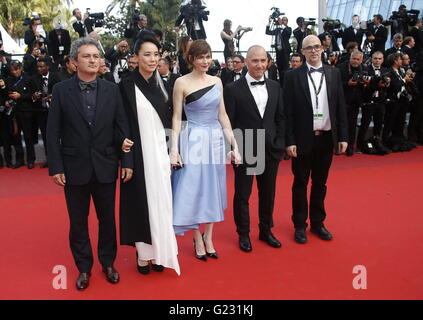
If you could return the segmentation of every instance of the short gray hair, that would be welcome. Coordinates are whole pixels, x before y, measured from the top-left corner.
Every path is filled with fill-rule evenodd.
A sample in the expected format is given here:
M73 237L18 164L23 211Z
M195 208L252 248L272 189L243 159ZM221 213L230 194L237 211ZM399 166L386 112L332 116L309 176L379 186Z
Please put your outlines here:
M76 60L77 60L78 55L79 51L82 46L89 46L87 45L95 46L99 51L100 53L100 47L98 42L92 38L84 37L85 38L80 38L74 41L71 45L70 53L69 55L71 59Z
M393 40L399 40L399 39L403 40L403 35L401 33L397 33L393 36Z
M140 20L147 20L148 19L146 15L144 14L140 14L139 17Z
M351 57L358 56L356 55L364 56L364 53L358 50L354 50L351 54Z

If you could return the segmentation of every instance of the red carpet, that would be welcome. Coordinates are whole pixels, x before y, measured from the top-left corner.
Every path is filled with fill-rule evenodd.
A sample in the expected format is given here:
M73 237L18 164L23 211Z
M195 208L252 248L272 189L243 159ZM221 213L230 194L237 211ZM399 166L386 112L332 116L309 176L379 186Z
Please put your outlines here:
M257 192L251 199L253 253L246 253L239 251L232 214L233 178L232 170L228 169L229 208L226 213L226 221L215 226L215 246L221 257L217 260L204 262L194 259L191 234L178 238L182 276L178 277L172 270L143 276L136 272L134 249L120 246L116 266L121 274L121 283L117 285L107 284L96 259L90 288L84 292L78 292L73 285L77 275L68 243L68 219L62 190L54 185L44 169L0 169L0 268L1 282L0 299L423 299L423 293L423 193L423 147L410 153L394 154L384 157L357 155L352 158L336 157L331 173L328 189L327 205L328 217L326 225L334 235L334 241L325 242L310 234L308 244L301 245L294 243L291 216L291 187L292 179L289 162L282 163L278 179L274 233L283 243L282 249L273 249L258 240L257 219ZM57 264L67 267L67 290L55 290L52 285L54 275L52 271ZM352 284L354 276L353 269L357 264L367 267L367 290L355 290ZM90 217L93 247L97 246L97 222L93 210Z

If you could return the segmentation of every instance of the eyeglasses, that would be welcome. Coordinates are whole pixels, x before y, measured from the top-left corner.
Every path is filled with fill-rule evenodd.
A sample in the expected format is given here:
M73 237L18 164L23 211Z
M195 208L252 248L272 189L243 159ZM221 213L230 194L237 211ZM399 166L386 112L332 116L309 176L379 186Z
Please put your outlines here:
M310 46L302 48L305 49L303 50L310 51L315 50L316 51L320 50L322 46L320 45L313 45L315 46Z
M237 64L242 63L242 61L233 61L233 64Z

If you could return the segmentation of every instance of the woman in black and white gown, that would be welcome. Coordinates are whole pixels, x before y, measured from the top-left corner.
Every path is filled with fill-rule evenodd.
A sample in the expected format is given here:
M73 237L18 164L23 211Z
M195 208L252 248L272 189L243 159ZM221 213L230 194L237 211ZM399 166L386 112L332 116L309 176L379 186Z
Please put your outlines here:
M120 210L120 230L121 244L135 246L137 253L137 266L139 273L148 274L150 269L150 260L154 271L162 271L163 267L175 269L179 276L180 272L177 256L177 244L172 225L172 207L171 170L166 139L166 129L171 128L172 110L168 90L156 70L158 65L160 44L154 39L146 36L136 41L135 50L138 60L139 67L120 83L124 104L130 125L133 143L131 150L134 160L134 171L132 180L121 185Z

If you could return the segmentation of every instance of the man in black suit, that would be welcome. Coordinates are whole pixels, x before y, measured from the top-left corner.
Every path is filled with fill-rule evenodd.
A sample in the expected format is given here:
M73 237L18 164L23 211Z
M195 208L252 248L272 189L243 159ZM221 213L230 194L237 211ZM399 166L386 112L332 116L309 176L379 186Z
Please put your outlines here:
M393 47L390 48L386 50L384 60L386 62L389 55L395 53L404 53L403 48L403 35L399 33L398 33L393 36ZM388 67L386 63L384 65L386 67Z
M63 65L63 61L65 56L69 55L71 43L70 35L68 30L64 29L61 24L57 24L54 30L50 31L49 36L49 48L48 46L49 55L53 57L56 68L60 65Z
M176 30L179 30L180 26L185 22L187 33L194 41L200 39L205 39L207 38L204 26L203 21L208 21L208 13L203 5L201 0L191 0L191 2L181 7L180 14L175 23Z
M294 181L292 189L293 219L295 230L294 238L299 243L307 243L306 231L308 215L310 216L311 226L311 231L323 240L332 240L332 234L325 228L324 224L326 213L324 202L326 194L326 183L333 156L334 149L341 153L346 151L348 143L347 118L341 76L338 69L322 64L321 57L322 47L318 37L311 35L304 39L302 52L306 59L306 63L301 67L286 74L285 85L283 90L285 111L287 124L286 138L287 152L292 158L292 171L294 175ZM307 186L311 175L312 181L310 204L310 211L307 199Z
M124 111L120 91L116 85L101 79L97 79L100 57L100 48L98 42L89 38L81 38L72 43L70 56L77 67L77 75L71 79L61 82L54 87L52 101L49 113L47 132L49 172L56 184L64 187L70 222L70 246L80 274L76 282L77 290L83 290L88 287L93 263L93 258L88 229L88 219L90 204L90 197L92 196L99 221L99 233L98 254L107 280L114 284L119 283L119 275L113 266L117 251L115 216L115 193L119 162L119 151L129 133L128 123ZM125 153L122 160L122 179L127 182L132 176L133 160Z
M170 89L172 93L173 91L174 85L176 80L180 77L180 75L172 73L170 70L170 62L168 58L160 58L158 66L158 70L162 79L168 84Z
M296 28L293 32L295 39L296 37L297 43L297 48L296 52L299 53L301 53L302 43L304 38L311 34L311 31L305 23L305 19L302 17L298 17L296 21L298 28Z
M352 42L356 42L359 46L358 48L361 52L361 47L363 40L364 34L365 34L364 30L360 28L359 19L360 19L358 15L354 15L353 18L352 25L344 30L342 38L342 44L345 50L346 48L348 43Z
M69 56L66 56L64 59L62 68L60 69L59 74L61 81L67 80L73 77L76 71L76 67L75 66L71 61Z
M248 51L246 61L248 68L248 73L239 80L225 87L224 94L225 105L234 130L240 132L236 135L243 159L241 166L234 167L235 175L234 215L239 237L239 245L241 250L248 252L252 250L251 242L249 236L250 229L249 200L251 194L254 176L256 176L259 193L259 239L276 248L281 247L281 243L272 235L274 202L277 172L285 147L284 139L285 127L282 98L282 92L279 83L264 77L268 62L265 49L259 46L253 46Z
M233 70L227 74L227 75L223 80L222 78L223 84L225 86L240 79L247 74L247 69L245 65L245 58L241 55L234 55L232 59L233 61Z
M104 56L110 64L110 71L114 77L114 81L117 85L121 81L121 77L124 73L128 71L128 56L130 55L128 42L125 40L121 40L115 47L111 48L106 51Z
M46 32L43 27L40 16L35 16L37 17L32 18L28 29L26 30L24 38L25 43L28 47L28 51L26 52L32 52L34 41L38 40L38 41L42 42L47 45L48 45L48 38Z
M382 15L378 14L374 16L373 23L367 33L367 40L369 40L373 44L371 52L372 55L375 52L379 51L384 53L385 51L386 42L388 38L388 31L386 27L382 24L383 20L383 19Z
M83 37L87 37L90 33L94 31L94 27L93 20L88 18L89 16L86 12L82 18L82 14L80 10L81 9L75 8L72 13L74 17L75 17L77 21L73 23L73 25L74 31L78 33L80 38Z
M150 33L154 38L154 33L153 29L149 28L148 25L148 19L146 15L142 14L140 16L139 14L138 24L134 25L130 24L126 30L125 29L124 37L128 39L132 39L134 44L136 43L136 39L141 36L141 34L145 32Z
M415 42L414 50L414 54L416 57L418 53L423 50L423 35L422 22L422 18L419 18L415 26L413 27L412 28L409 33L409 36L413 37Z
M60 82L60 78L58 74L50 71L48 60L44 59L38 59L37 65L38 73L32 79L32 91L33 93L32 98L35 106L38 110L36 113L37 122L41 132L45 149L46 154L47 156L47 148L46 150L47 142L46 135L48 114L49 106L50 108L51 96L54 85ZM47 162L40 167L43 168L47 168L48 166Z
M274 45L276 52L276 60L278 68L280 78L281 86L283 86L283 75L289 67L289 57L292 50L290 45L289 40L292 34L292 29L288 25L288 18L280 16L278 19L278 22L275 28L271 31L270 25L272 18L266 28L266 34L274 36L275 40Z

